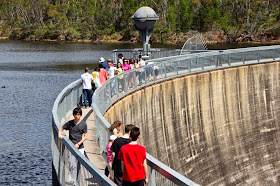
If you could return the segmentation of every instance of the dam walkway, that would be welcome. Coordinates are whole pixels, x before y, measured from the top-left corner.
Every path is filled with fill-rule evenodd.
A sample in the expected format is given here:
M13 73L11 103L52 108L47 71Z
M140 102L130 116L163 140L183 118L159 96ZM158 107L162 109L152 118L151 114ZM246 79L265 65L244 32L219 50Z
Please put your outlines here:
M236 49L218 52L214 51L206 52L202 54L195 54L162 58L146 61L154 63L150 67L159 66L159 74L153 73L150 80L145 73L144 85L138 87L136 79L137 73L140 69L134 69L117 76L109 80L102 86L96 90L93 96L94 123L95 127L95 134L101 155L105 151L108 140L108 128L111 124L104 118L111 106L119 102L124 98L141 89L145 90L149 86L188 75L213 70L224 69L229 67L279 61L280 57L280 46L271 46L267 47L257 47L241 49ZM101 185L114 185L103 173L86 158L79 153L69 139L57 140L57 133L58 129L68 116L71 115L73 109L80 102L81 96L81 86L79 81L75 81L63 89L63 90L56 100L53 109L53 128L52 139L53 169L58 181L63 184L66 176L67 155L69 150L77 158L81 165L81 170L77 181L78 185L84 185L84 181L88 181L85 186L93 183ZM197 185L197 184L169 167L169 163L164 164L147 153L147 161L149 169L150 185ZM125 82L125 93L121 94L118 90L118 85ZM125 105L126 110L131 108L127 105ZM132 89L128 86L131 81ZM184 172L184 175L188 175L188 172ZM145 69L141 70L146 73ZM96 153L92 150L92 154ZM194 173L199 175L199 172Z

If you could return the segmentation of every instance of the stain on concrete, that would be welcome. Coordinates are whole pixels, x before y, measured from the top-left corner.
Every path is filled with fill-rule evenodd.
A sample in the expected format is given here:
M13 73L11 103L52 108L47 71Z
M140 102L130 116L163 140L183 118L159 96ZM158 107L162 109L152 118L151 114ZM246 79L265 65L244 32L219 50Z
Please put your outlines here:
M145 88L134 93L121 100L111 107L105 115L106 119L111 123L116 120L122 120L125 124L132 123L141 128L141 144L146 146L148 153L197 183L204 185L279 185L280 181L280 128L279 124L280 118L280 87L279 83L280 77L280 61L275 63L259 64L207 72L191 75L171 80Z

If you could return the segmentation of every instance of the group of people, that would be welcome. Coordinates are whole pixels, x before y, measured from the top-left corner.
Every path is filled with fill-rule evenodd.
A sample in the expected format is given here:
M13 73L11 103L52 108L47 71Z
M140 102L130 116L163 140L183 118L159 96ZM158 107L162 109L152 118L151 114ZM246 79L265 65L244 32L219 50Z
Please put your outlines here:
M122 54L118 54L118 61L115 68L115 66L114 66L111 59L105 60L102 56L99 61L100 63L98 67L97 66L92 74L92 75L94 79L95 88L97 88L102 85L109 79L114 77L115 76L132 69L142 67L146 65L144 60L143 60L141 55L140 54L138 59L131 58L133 59L128 59L124 58ZM124 84L125 82L122 75L118 78L119 82L119 89L120 87L123 92L125 86ZM142 83L143 75L144 75L143 71L139 71L138 73L137 71L137 77L139 80L139 85L143 84ZM132 81L132 76L127 78L129 87ZM150 72L150 70L147 71Z
M140 129L131 124L125 125L125 133L122 135L120 131L123 125L120 121L115 121L109 129L110 133L110 140L106 148L107 152L107 160L110 178L112 180L118 185L139 185L143 186L148 184L148 177L146 157L146 148L138 144L138 140L140 136ZM116 67L114 67L112 60L108 59L107 61L101 56L99 65L91 75L89 72L89 68L85 67L85 73L81 75L81 81L83 89L83 95L85 108L90 107L92 103L92 95L94 90L105 83L109 79L131 69L142 67L146 65L140 54L139 57L139 61L136 59L125 59L122 54L119 54L118 62ZM78 107L73 110L74 119L67 122L59 129L58 136L61 140L64 138L62 134L62 130L69 130L69 138L80 152L84 155L85 152L83 143L87 138L87 124L81 120L82 112L81 108ZM73 154L69 151L68 159L69 163L69 173L68 178L70 182L75 182L77 178L77 160ZM136 75L139 80L139 85L141 85L144 72L149 75L156 69L144 68L136 72ZM119 76L120 84L123 92L124 90L124 85L123 76ZM128 75L127 78L128 88L134 76ZM111 89L113 88L111 83Z
M116 121L110 126L109 130L111 134L109 143L106 147L107 153L107 166L109 170L109 178L114 181L117 185L122 186L120 185L129 186L143 186L148 184L148 174L146 158L146 148L138 144L138 141L140 137L140 129L131 124L125 125L125 133L122 135L120 131L123 125L121 121Z
M115 121L109 129L110 135L110 141L106 147L107 155L107 165L109 172L110 179L114 181L117 185L130 186L141 186L148 185L148 173L146 157L146 148L138 144L138 141L140 137L140 129L132 124L126 124L123 136L121 131L123 124L119 121ZM81 119L82 113L82 109L78 107L73 110L74 119L67 122L59 129L58 134L58 139L63 139L62 130L69 130L69 138L77 149L85 156L85 151L83 143L87 138L87 124ZM73 154L69 151L68 157L69 167L68 177L68 181L73 183L75 186L77 178L78 170L77 166L78 164L77 160Z
M138 56L138 59L132 58L130 59L124 58L122 54L119 54L117 63L115 67L111 59L105 60L102 56L99 61L100 63L98 67L97 66L92 74L92 75L94 79L95 88L97 88L105 83L108 79L112 78L116 75L122 74L122 73L132 69L138 68L146 66L145 68L140 70L136 71L136 80L141 86L145 75L146 73L146 78L150 80L152 76L153 70L155 73L155 77L157 77L159 72L159 68L155 65L152 67L153 62L151 62L146 65L146 62L143 60L141 55ZM119 84L118 88L122 91L124 91L125 84L124 76L119 76L118 80ZM127 85L129 89L134 84L133 79L133 74L129 74L127 78ZM113 85L112 88L114 87Z
M134 77L136 78L136 82L139 82L138 86L142 85L144 79L150 80L154 71L154 73L156 80L159 73L159 67L151 62L146 65L145 61L143 60L141 55L138 56L138 59L128 59L124 58L122 54L118 54L118 61L115 68L112 59L107 59L107 62L102 56L99 61L99 64L90 75L89 71L89 67L85 69L85 73L81 75L81 81L83 85L83 93L84 103L85 107L89 106L90 108L92 101L92 95L94 90L104 84L107 80L112 78L117 75L121 74L129 70L137 68L144 67L144 68L135 71L135 74L131 73L127 74L126 80L122 74L117 78L118 84L117 90L124 93L126 90L126 86L128 89L135 87L135 81ZM110 85L111 97L115 93L116 89L116 82L112 81ZM124 85L127 83L127 86Z

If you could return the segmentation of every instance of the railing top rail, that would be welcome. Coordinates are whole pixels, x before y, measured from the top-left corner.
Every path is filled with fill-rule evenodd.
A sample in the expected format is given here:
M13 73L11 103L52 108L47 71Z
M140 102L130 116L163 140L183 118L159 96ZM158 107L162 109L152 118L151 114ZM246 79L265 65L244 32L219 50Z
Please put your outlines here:
M253 47L245 48L232 49L224 50L220 50L210 51L199 53L195 53L183 55L166 57L147 60L147 62L161 62L168 61L173 60L171 61L180 60L196 58L209 57L219 55L233 54L250 52L266 50L280 49L280 45L274 45L272 46Z
M272 50L276 49L280 49L280 45L275 45L273 46L269 46L255 47L245 48L233 49L217 51L209 51L201 53L196 53L184 55L167 57L148 60L145 62L152 62L157 63L161 62L165 63L183 60L188 59L205 58L215 56L225 55L254 52ZM177 182L181 182L188 185L198 185L175 171L154 158L151 155L147 154L147 159L149 164L156 170L160 169L160 172L167 172L173 176ZM105 119L103 115L106 111L113 103L107 108L101 112L98 107L97 102L98 96L102 87L107 87L107 85L118 78L123 75L127 75L128 73L132 73L141 69L145 68L147 67L140 67L142 68L133 69L128 72L125 72L117 76L116 76L109 80L101 87L96 90L93 96L93 103L92 105L98 119L106 126L103 126L107 128L110 126L109 122ZM167 80L175 77L179 77L177 73L177 75L173 75L166 77L161 80ZM142 86L135 88L133 92L143 88ZM119 97L116 101L127 95L127 93ZM186 71L185 74L189 74L193 72L190 71ZM149 86L152 83L148 83L143 86ZM202 67L200 71L205 71ZM153 80L153 83L159 82L154 80ZM181 77L184 74L180 74Z
M111 185L115 185L110 179L103 174L100 174L100 171L84 156L80 153L74 145L68 138L64 138L62 141L63 143L67 148L78 160L93 176L94 174L94 177L99 179L102 184L102 185L106 185L110 186ZM54 104L52 111L52 115L54 123L55 123L54 128L55 126L55 130L57 133L59 129L61 126L61 122L63 121L59 121L58 112L58 110L59 104L67 93L72 89L78 86L81 86L80 80L76 80L67 86L60 92L55 101Z
M149 154L147 152L146 158L147 156L148 164L149 166L158 171L165 176L171 178L173 178L175 184L180 185L186 185L186 184L190 186L197 186L198 184L187 178L183 176L169 167L158 160ZM159 168L160 166L160 170Z

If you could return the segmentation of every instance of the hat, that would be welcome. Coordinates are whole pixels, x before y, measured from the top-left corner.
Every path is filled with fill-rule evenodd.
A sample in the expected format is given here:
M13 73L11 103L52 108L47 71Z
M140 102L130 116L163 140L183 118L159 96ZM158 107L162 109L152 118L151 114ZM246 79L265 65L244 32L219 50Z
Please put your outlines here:
M110 140L115 140L117 137L115 135L111 135L110 138Z
M101 62L105 62L105 60L102 56L99 61L101 64Z

